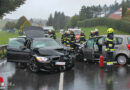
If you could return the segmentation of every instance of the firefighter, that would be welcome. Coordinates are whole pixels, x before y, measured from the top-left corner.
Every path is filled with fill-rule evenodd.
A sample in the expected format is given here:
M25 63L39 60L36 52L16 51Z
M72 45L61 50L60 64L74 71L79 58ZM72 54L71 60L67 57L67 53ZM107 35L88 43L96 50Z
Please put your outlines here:
M99 36L99 32L98 29L95 29L95 36Z
M93 36L93 31L90 31L89 39L90 38L94 37Z
M50 35L50 36L52 39L56 39L56 35L54 30L51 30Z
M106 71L111 71L112 69L113 61L112 63L113 57L114 48L115 44L114 33L114 29L110 28L107 30L107 37L105 43L106 47L105 52L106 50L106 63L107 61L106 66Z
M61 37L61 43L64 44L65 42L64 43L65 33L63 33Z
M86 35L82 32L81 31L80 38L80 42L81 44L85 42L86 41L85 36Z
M71 46L70 44L72 50L74 50L75 45L74 45L76 41L74 32L72 31L70 31L70 42Z
M67 42L66 41L67 37L67 33L66 31L63 35L63 43L66 47Z
M66 42L66 46L69 47L70 47L71 44L70 41L71 40L70 33L68 30L66 33L66 39L65 37Z

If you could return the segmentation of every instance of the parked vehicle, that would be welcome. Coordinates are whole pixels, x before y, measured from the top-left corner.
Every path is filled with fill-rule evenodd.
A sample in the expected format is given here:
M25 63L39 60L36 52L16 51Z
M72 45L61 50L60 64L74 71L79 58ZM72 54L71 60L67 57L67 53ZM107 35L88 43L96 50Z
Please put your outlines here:
M84 60L91 61L98 61L101 54L102 55L105 57L106 57L106 53L105 50L106 46L104 44L106 37L104 34L103 36L99 36L97 37L91 38L85 43L83 48L81 50L83 54L81 55L84 56ZM129 61L130 55L130 35L115 35L115 40L116 38L115 43L115 48L113 60L117 61L118 63L122 65L127 64L130 60Z
M46 38L45 39L43 29L42 31L40 27L37 27L33 28L26 28L24 29L26 36L27 37L10 38L9 41L7 49L7 60L8 62L23 63L28 65L30 70L33 72L37 72L42 69L50 71L58 71L58 70L62 71L72 69L74 65L74 59L71 55L70 53L70 49L64 47L60 44L54 40L50 38Z
M54 30L53 26L46 26L42 27L44 31L45 35L44 33L45 37L50 37L49 32L50 30Z
M79 42L81 31L81 29L77 28L70 28L67 30L72 31L73 31L75 35L76 43L80 43Z

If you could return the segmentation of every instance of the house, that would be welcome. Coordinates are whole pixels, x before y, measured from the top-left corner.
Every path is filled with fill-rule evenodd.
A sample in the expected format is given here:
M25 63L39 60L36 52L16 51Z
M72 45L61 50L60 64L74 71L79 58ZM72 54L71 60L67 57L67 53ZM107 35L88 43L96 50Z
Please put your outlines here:
M116 11L109 15L109 18L113 19L117 19L117 20L121 19L122 15L122 8L121 8L117 10ZM130 8L127 9L130 10Z

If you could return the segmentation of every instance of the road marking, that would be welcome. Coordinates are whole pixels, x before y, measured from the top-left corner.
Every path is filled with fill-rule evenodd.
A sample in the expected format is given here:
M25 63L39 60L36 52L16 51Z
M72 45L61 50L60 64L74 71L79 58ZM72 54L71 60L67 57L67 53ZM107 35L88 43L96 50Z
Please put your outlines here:
M0 65L0 66L6 63L8 61L6 60L5 60L1 62Z
M59 90L63 90L63 86L64 78L64 72L61 72L60 75L59 88Z

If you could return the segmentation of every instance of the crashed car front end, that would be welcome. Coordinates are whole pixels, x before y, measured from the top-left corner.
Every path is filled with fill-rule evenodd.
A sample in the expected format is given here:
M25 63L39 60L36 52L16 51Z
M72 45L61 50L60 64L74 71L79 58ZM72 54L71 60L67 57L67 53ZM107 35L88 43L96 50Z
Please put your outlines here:
M50 39L36 39L33 41L33 45L32 45L34 49L33 50L34 55L33 55L35 58L39 67L40 68L46 70L54 71L57 70L66 70L71 69L74 65L74 58L70 53L70 49L69 49L65 47L64 47L58 43L54 40Z
M73 62L74 58L70 55L69 56L69 52L68 54L66 53L62 53L61 54L61 49L60 52L59 52L55 50L48 50L51 54L52 55L48 54L49 55L45 54L41 53L43 54L37 54L34 56L36 59L37 63L40 69L41 68L43 70L55 71L64 70L62 71L70 69L74 66L74 60ZM52 52L57 52L57 55L53 55ZM62 52L66 52L68 51L64 51L64 49Z

